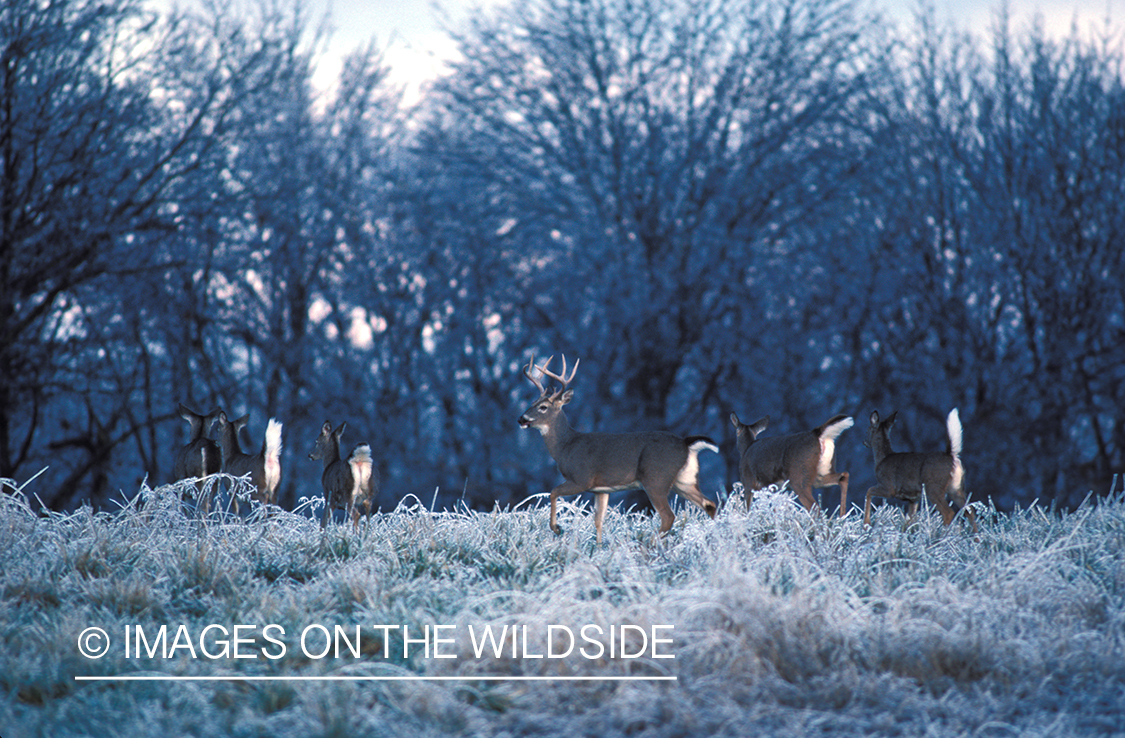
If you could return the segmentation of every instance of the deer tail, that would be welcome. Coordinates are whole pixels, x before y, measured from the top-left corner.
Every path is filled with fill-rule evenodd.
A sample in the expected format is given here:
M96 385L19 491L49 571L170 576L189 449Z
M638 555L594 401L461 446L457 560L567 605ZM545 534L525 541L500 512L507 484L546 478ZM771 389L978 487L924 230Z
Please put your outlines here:
M852 417L841 415L837 415L819 428L818 438L822 441L828 441L833 442L845 431L854 425L854 421Z
M962 426L959 417L958 409L954 408L950 412L947 418L947 428L950 444L950 453L954 458L958 458L962 450Z
M947 418L947 428L950 444L950 454L952 459L951 482L951 489L957 490L961 488L963 482L964 472L960 456L962 450L963 434L958 409L954 408L950 412Z
M718 453L719 449L715 442L707 436L691 436L685 439L689 452L695 454L702 450L707 450Z
M264 442L263 455L266 479L266 486L268 490L275 490L279 484L281 475L280 455L282 450L282 424L272 417L268 423Z

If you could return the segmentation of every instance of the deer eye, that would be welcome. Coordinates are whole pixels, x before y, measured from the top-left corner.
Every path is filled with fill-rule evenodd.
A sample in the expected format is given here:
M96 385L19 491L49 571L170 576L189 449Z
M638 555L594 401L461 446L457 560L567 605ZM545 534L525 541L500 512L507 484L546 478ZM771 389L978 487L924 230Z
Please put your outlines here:
M549 408L549 407L545 402L538 407L538 412L542 413L546 412Z

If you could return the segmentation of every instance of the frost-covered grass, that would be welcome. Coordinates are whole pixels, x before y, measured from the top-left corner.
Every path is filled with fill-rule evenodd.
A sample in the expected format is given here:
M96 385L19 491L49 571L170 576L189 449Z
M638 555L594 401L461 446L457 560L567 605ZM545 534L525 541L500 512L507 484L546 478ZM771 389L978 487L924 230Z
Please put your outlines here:
M144 510L43 516L17 494L0 495L0 735L216 736L517 735L614 736L754 735L1055 736L1125 733L1125 497L1088 502L1075 513L1053 514L1036 507L1008 514L981 505L979 542L960 518L946 530L935 511L924 511L907 530L899 508L880 507L869 530L855 512L843 521L807 515L786 492L760 492L748 514L737 495L712 522L695 510L682 510L668 538L656 540L651 517L609 511L603 546L595 546L591 511L563 505L559 538L548 532L546 509L530 506L510 511L435 513L413 500L354 529L338 524L323 534L314 520L284 512L243 521L184 515L176 488L152 490ZM167 658L125 658L124 629L140 625L151 642L162 624L196 638L206 626L255 625L241 651L258 657L212 659L181 646ZM629 624L628 647L640 651L639 629L672 638L636 658L542 658L548 626L609 628ZM74 676L673 676L676 681L77 681ZM361 656L317 657L324 640L310 637L311 657L300 648L300 633L311 624L362 630ZM528 649L476 658L468 628L527 626ZM419 643L403 659L401 631L370 627L406 624L412 639L435 625L446 625L440 651L455 658L426 658ZM113 639L107 656L93 660L78 653L79 635L96 625ZM262 635L265 624L276 624L274 646ZM565 650L557 627L554 651Z

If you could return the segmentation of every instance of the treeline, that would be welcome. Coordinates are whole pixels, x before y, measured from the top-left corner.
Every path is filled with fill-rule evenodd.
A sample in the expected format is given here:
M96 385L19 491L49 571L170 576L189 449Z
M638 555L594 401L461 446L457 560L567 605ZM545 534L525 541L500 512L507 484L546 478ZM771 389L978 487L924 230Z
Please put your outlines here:
M549 490L559 479L540 439L515 423L532 396L519 371L533 352L583 359L568 414L581 430L667 429L721 440L722 460L704 458L703 488L709 495L737 480L731 410L748 420L771 414L771 434L812 428L839 411L856 416L856 427L840 438L838 463L861 495L873 477L864 438L869 412L900 412L893 440L899 449L940 450L949 408L961 409L969 492L1006 506L1038 499L1067 507L1108 490L1125 457L1125 104L1120 37L1114 27L1055 38L1029 20L1000 17L986 39L941 26L925 11L911 28L898 29L851 0L535 0L475 16L454 33L459 55L413 106L404 106L375 43L353 52L330 91L312 84L325 39L299 6L208 4L202 13L161 13L136 0L33 0L0 6L0 477L21 481L49 466L30 491L56 510L135 493L141 480L169 482L174 454L188 432L176 405L252 416L244 447L257 446L269 416L285 422L281 504L319 494L320 465L306 459L324 419L349 423L344 446L367 440L380 468L384 509L406 494L486 508Z

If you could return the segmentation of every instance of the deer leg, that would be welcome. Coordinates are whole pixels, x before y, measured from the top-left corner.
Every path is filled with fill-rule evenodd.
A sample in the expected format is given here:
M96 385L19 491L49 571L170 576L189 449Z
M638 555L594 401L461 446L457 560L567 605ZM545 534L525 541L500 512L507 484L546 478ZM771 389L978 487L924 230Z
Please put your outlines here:
M749 510L753 499L754 490L758 488L758 479L751 477L743 481L744 494L746 505L746 509Z
M951 513L950 518L950 523L956 511L965 510L966 516L970 521L974 534L979 532L973 508L969 507L967 499L962 488L958 487L949 489L949 499L954 509Z
M567 480L553 489L550 494L550 511L549 526L551 531L558 535L562 533L562 529L557 525L557 500L559 496L579 494L588 488Z
M880 486L875 486L868 489L866 495L864 511L864 526L870 526L871 501L873 496L885 496L885 493Z
M849 478L849 472L840 472L838 479L838 483L840 487L840 506L838 516L843 519L847 513L847 494Z
M209 495L204 494L205 485L201 482L196 484L197 492L196 498L197 502L197 509L204 518L209 514Z
M947 495L952 492L948 485L934 484L923 484L923 490L930 503L938 509L943 519L943 525L948 526L951 524L955 513L947 501Z
M668 498L675 478L664 478L662 479L649 479L642 482L645 492L661 519L660 532L663 536L670 530L675 520L675 516L670 506Z
M807 478L791 478L790 482L798 497L799 501L806 510L811 512L815 506L819 510L819 506L814 498L812 493L813 487L813 481Z
M904 529L913 523L915 517L920 503L912 500L907 503L907 516L904 522Z
M608 506L609 497L609 493L597 493L595 496L595 516L596 538L596 542L599 546L602 541L602 533L604 521Z

